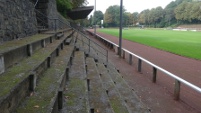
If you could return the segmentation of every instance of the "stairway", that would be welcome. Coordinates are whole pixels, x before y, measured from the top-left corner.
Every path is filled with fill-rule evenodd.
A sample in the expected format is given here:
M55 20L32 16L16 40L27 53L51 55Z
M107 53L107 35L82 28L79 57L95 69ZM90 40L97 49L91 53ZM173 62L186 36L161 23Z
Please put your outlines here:
M60 89L59 86L62 87L65 82L64 75L61 73L64 73L65 67L62 67L62 63L69 62L69 58L65 56L72 54L74 47L70 45L65 48L64 43L67 39L69 37L73 35L70 29L65 32L59 32L52 34L37 34L33 36L25 38L21 40L16 40L5 43L0 45L1 61L0 65L1 69L0 82L0 113L9 113L14 111L21 112L19 105L21 105L26 108L22 103L30 99L28 98L33 98L37 95L43 95L47 97L42 99L48 99L48 93L44 93L39 91L44 91L40 86L46 87L44 85L50 86L46 83L50 83L52 94L58 95L55 92ZM50 79L51 77L54 82L56 79L55 85L53 85ZM56 74L58 73L57 77L53 78L51 74ZM31 105L28 107L33 108L33 106ZM48 79L46 79L46 74L47 76ZM32 110L28 111L31 112ZM49 88L44 88L47 89ZM47 91L48 92L51 90Z
M38 34L21 40L8 42L0 46L1 50L0 67L1 71L0 80L0 113L8 113L12 112L19 113L41 113L45 112L60 113L130 113L144 113L149 112L147 108L139 99L135 94L135 93L127 84L120 73L115 69L111 62L106 62L104 57L99 52L101 51L96 44L90 44L92 47L89 48L89 40L85 38L78 32L69 29L67 30L59 31L56 33ZM95 50L99 49L99 51Z
M87 44L83 44L83 42L88 42L81 35L77 35L78 40L77 38L75 46L77 48L74 56L72 65L70 69L69 78L67 82L65 90L64 107L60 112L63 113L145 113L149 112L147 107L141 102L137 96L133 91L127 84L120 73L115 69L113 65L109 63L109 64L105 65L105 64L102 60L96 59L97 53L92 49L89 54L88 48L89 49Z

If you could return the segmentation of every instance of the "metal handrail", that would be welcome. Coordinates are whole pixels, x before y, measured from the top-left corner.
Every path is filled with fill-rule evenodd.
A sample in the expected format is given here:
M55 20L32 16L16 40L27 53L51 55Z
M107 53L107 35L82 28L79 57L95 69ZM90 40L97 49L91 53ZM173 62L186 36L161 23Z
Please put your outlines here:
M106 54L105 54L100 51L96 50L97 51L105 56L106 56L107 63L108 61L108 50L105 49L100 45L86 36L85 34L78 30L74 28L68 24L64 23L63 21L59 20L61 22L65 24L69 27L71 28L83 36L91 42L92 42L101 48L105 51L106 51ZM91 47L94 49L96 48ZM85 44L87 44L86 42ZM90 46L89 44L88 46Z
M199 93L201 93L201 88L185 80L180 77L179 77L172 73L168 71L153 63L140 56L135 54L124 48L121 49L124 51L126 51L122 54L126 54L124 53L126 52L131 55L132 56L134 56L138 58L140 60L138 60L138 71L141 71L141 67L140 68L139 66L141 66L141 60L142 61L143 61L151 66L152 66L155 71L155 73L153 73L153 81L155 84L156 80L156 71L159 70L169 76L175 79L176 80L175 83L175 90L174 94L175 100L179 100L180 90L180 83L182 83L187 86L191 88ZM111 41L106 39L101 36L97 34L98 37L117 47L118 48L119 46ZM90 32L89 30L88 32Z
M93 48L95 51L97 51L106 57L106 62L108 62L108 50L104 49L102 46L97 43L96 42L90 39L84 34L83 33L77 30L78 33L85 37L86 39L89 40L89 44L83 41L85 44L87 44L89 47ZM105 51L105 54L100 51L92 46L90 46L91 45L90 42L93 42L96 45L98 46ZM90 48L89 48L90 49ZM90 51L90 50L89 50Z
M124 48L122 48L123 50L132 55L138 58L139 59L140 59L153 67L154 67L164 73L177 80L183 83L193 89L200 93L201 93L201 88L199 88L199 87L194 85L187 81L179 77L174 74L173 74L170 72L160 67L155 64L154 64L151 62L145 59L144 58L137 55L131 52Z
M74 30L89 40L89 43L92 42L103 49L104 51L106 51L106 55L99 51L99 53L103 54L104 56L106 56L106 60L108 62L108 50L104 49L103 47L94 41L88 38L85 34L75 28L69 25L70 25L57 18L55 18L56 19L50 18L39 11L35 9L35 11L39 12L42 16L46 17L47 19L50 19L50 20L55 20L55 21L57 20L62 23L73 29ZM56 31L56 24L55 24L55 31ZM89 48L89 51L90 51L90 48ZM94 48L92 47L94 49ZM56 23L56 22L55 22ZM90 46L90 45L89 45Z
M35 8L36 6L37 5L39 0L37 0L34 6Z

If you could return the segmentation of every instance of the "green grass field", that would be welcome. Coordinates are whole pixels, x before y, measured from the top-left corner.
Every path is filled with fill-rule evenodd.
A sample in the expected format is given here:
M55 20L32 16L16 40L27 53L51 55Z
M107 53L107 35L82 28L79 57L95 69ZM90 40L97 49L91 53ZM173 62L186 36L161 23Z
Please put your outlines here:
M189 57L190 58L197 59L201 60L201 32L183 31L162 30L140 29L129 29L127 30L123 30L123 39L127 39L128 40L146 45L160 49L166 51L183 56ZM117 29L100 29L97 31L101 32L115 36L119 37L119 30Z

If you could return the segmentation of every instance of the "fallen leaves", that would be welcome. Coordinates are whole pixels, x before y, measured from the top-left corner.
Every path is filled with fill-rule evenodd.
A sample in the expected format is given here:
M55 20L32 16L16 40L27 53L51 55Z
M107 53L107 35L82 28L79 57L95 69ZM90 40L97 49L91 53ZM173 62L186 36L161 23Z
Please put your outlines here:
M35 105L34 108L39 108L40 106L39 105Z
M30 97L34 95L34 92L31 92L30 95Z

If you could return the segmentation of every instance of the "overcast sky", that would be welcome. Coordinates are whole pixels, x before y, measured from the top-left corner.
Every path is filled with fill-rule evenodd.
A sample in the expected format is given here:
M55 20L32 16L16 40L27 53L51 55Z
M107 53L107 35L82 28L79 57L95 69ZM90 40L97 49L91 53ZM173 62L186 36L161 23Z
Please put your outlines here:
M123 5L127 11L127 12L131 12L131 13L135 12L139 12L139 13L144 10L147 9L156 8L158 6L162 6L162 8L166 8L164 7L172 1L176 1L174 0L123 0ZM109 6L116 5L120 5L120 0L96 0L96 10L101 10L104 14L106 10ZM90 6L94 6L94 4L95 0L87 0L89 4L87 5Z

